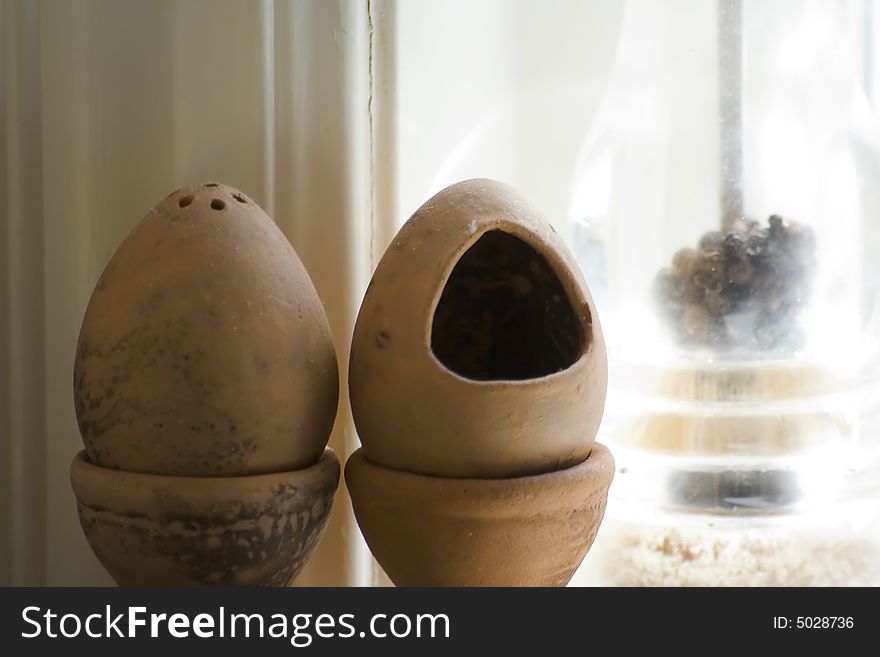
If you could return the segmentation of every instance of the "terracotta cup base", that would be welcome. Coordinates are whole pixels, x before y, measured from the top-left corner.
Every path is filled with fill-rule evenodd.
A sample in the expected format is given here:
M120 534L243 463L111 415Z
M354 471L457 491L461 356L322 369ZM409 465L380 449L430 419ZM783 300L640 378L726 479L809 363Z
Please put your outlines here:
M285 586L302 569L323 534L339 479L341 465L329 447L315 465L294 471L240 477L182 477L134 473L100 467L88 462L84 452L77 453L70 470L71 481L78 503L80 521L90 547L119 586Z
M392 581L399 586L565 586L591 547L605 512L608 490L614 475L614 459L606 447L596 442L587 460L574 466L545 474L503 479L459 479L426 476L385 468L369 462L360 448L347 460L344 477L352 499L355 515L369 547Z

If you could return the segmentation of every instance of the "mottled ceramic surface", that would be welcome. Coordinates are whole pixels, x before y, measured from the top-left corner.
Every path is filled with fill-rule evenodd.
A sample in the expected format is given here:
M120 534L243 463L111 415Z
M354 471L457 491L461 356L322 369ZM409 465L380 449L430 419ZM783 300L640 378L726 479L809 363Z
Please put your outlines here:
M285 586L302 569L323 535L340 475L339 461L329 447L315 465L301 470L262 475L216 478L167 476L131 473L92 465L81 451L71 465L71 481L77 498L80 521L90 546L116 582L122 586Z
M315 464L325 447L335 419L338 395L337 361L324 308L303 265L284 235L252 199L232 187L212 183L177 190L152 209L120 245L99 279L83 319L74 366L75 411L90 462L133 472L193 476L226 476L293 470Z
M351 405L360 440L371 463L399 470L448 477L511 477L561 469L582 462L590 451L603 413L607 381L606 348L591 295L573 258L560 237L537 210L508 185L478 178L453 185L428 200L401 229L380 261L365 296L353 333L349 374Z
M346 463L345 478L358 522L372 552L393 582L399 586L563 586L568 582L590 548L604 516L608 490L614 474L614 460L607 448L596 442L584 462L552 473L507 479L456 479L418 475L373 465L367 458L364 448L354 453Z

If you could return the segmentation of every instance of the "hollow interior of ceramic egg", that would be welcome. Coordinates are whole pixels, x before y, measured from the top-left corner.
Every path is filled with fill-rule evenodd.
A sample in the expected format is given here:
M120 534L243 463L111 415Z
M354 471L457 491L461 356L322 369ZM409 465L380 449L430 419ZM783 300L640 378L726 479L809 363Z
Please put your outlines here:
M432 321L431 348L437 359L448 369L463 377L475 380L519 380L537 378L563 370L574 364L583 352L589 339L573 308L568 294L552 266L540 252L519 238L500 230L493 230L485 233L462 255L450 274L436 308Z

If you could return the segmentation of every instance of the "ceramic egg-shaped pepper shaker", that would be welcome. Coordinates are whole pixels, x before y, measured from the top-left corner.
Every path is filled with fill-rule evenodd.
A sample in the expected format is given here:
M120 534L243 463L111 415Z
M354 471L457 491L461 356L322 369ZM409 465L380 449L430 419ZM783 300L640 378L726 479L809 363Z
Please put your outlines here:
M339 475L338 460L326 447L336 416L338 393L337 360L324 307L301 261L278 227L253 200L240 191L219 183L178 189L159 203L137 224L114 253L94 289L82 323L74 365L75 410L85 448L70 468L81 520L92 547L118 582L129 584L284 584L301 568L324 529Z
M78 340L74 371L75 409L89 460L96 465L144 473L191 476L243 475L298 469L315 463L324 450L335 419L338 393L337 362L328 323L321 301L301 261L277 226L254 201L236 189L219 185L181 189L158 204L127 236L104 269L86 310Z

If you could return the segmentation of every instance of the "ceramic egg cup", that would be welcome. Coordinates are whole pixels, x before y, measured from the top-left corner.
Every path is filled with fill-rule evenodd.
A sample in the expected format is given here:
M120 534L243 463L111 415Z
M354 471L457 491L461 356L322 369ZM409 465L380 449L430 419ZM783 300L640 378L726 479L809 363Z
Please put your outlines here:
M563 586L567 584L591 547L604 515L608 490L614 474L614 461L608 448L595 442L590 455L582 463L557 471L530 476L490 479L432 477L372 465L360 448L346 463L345 478L358 524L374 556L396 586Z
M397 585L565 585L586 554L602 519L615 464L608 450L595 442L607 390L607 360L603 336L591 295L575 261L559 235L534 206L507 185L482 178L454 184L425 202L399 231L381 259L365 295L353 333L348 373L352 415L363 446L346 464L345 477L358 523L377 560Z
M286 586L301 570L324 534L340 474L340 464L329 447L314 466L286 472L234 477L187 477L133 473L90 464L83 450L72 461L70 473L82 530L97 557L119 586Z

